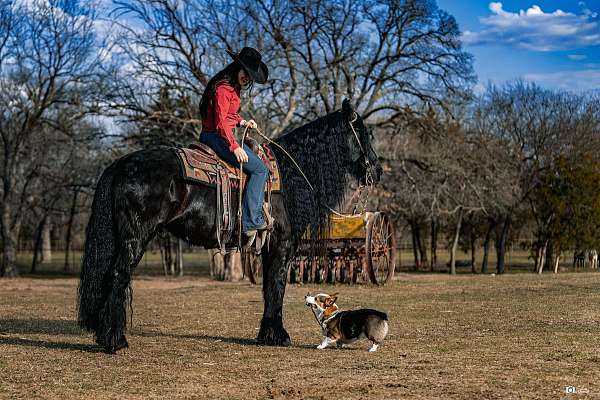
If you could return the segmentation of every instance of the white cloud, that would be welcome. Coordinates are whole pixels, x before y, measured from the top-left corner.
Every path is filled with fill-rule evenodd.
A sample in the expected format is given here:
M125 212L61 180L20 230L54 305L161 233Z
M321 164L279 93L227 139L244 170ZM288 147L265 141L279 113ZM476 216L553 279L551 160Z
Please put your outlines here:
M570 54L567 56L570 60L579 61L587 59L587 57L586 55L574 54Z
M578 4L582 9L585 15L588 15L592 17L592 18L596 18L598 15L598 13L594 12L588 8L585 2L581 1Z
M598 19L598 15L587 8L584 3L580 3L582 14L576 14L558 9L552 12L544 12L540 6L532 5L529 9L512 12L505 10L501 2L493 2L488 5L492 15L479 19L484 28L481 32L464 31L463 36L463 42L468 45L497 44L505 44L535 51L544 51L565 50L600 45L600 25Z
M536 73L526 74L523 78L526 80L535 82L543 86L562 89L572 91L581 92L591 90L596 90L600 89L600 69L590 69L586 70L566 71L551 73Z

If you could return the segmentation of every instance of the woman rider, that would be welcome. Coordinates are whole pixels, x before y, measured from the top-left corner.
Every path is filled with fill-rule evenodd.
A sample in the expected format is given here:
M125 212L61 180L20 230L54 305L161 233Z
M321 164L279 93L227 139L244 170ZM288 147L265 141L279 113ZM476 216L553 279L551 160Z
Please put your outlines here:
M246 145L240 146L233 133L233 128L237 126L247 127L252 130L258 126L254 120L243 120L238 113L240 106L240 92L242 88L250 89L254 81L261 84L266 83L268 76L268 68L261 60L261 55L256 49L245 47L237 54L227 51L234 61L210 79L201 98L200 111L202 118L202 132L200 136L200 142L210 146L222 159L239 168L240 163L244 163L243 169L249 176L243 200L242 230L247 238L247 243L252 243L257 231L267 228L262 210L265 186L269 171L264 162Z

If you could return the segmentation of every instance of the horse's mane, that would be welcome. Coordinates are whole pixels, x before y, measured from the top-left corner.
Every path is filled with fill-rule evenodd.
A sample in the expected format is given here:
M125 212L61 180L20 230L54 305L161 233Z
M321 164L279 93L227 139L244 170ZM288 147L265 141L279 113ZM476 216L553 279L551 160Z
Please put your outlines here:
M313 192L288 156L275 146L271 147L275 154L279 164L283 182L283 193L291 227L295 238L302 236L309 229L309 235L313 238L321 237L328 225L328 217L331 211L329 207L336 208L343 202L347 180L351 167L347 136L349 124L343 111L337 111L315 120L291 131L277 138L276 142L286 150L298 164L314 188Z

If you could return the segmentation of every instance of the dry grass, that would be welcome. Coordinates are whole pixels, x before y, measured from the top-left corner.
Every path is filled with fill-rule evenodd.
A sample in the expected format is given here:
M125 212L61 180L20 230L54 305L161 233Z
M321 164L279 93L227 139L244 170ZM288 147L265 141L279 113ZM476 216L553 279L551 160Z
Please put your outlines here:
M163 399L231 399L272 398L306 399L443 398L555 398L565 396L565 386L573 385L590 392L589 397L600 397L598 378L600 351L596 342L600 336L600 317L598 313L600 273L571 273L539 276L526 274L494 276L400 275L390 287L378 288L364 286L350 287L289 286L287 292L284 318L294 344L288 348L259 347L253 344L262 311L261 289L245 283L217 283L201 277L174 279L140 277L136 279L133 324L128 337L131 348L111 357L98 351L89 335L82 334L74 323L77 280L72 278L4 280L0 282L0 398ZM309 310L302 304L306 291L339 290L341 308L368 306L389 312L392 332L378 353L368 354L368 342L360 341L344 349L315 350L321 335Z

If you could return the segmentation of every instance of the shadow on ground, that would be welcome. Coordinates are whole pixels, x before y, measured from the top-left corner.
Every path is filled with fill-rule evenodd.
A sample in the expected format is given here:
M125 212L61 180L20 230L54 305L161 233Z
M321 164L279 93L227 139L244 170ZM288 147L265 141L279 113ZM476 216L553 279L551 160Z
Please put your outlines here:
M151 331L147 331L132 329L129 334L132 335L145 337L166 337L176 339L186 339L227 343L248 346L264 346L257 343L256 339L220 336L197 334L199 335L189 334L180 334L164 332ZM288 347L297 348L306 348L311 349L315 347L307 344L296 344L294 342Z
M70 335L83 336L84 332L79 327L76 321L70 320L28 319L0 319L0 344L14 345L32 347L41 347L51 349L59 349L94 352L99 352L103 350L96 345L92 345L63 342L54 342L50 341L7 336L16 334L23 335L32 334L55 335ZM176 339L208 341L213 342L220 342L245 346L260 346L255 339L223 336L208 335L180 334L166 332L146 331L134 328L129 331L128 335L144 337L162 337ZM290 347L295 348L312 348L315 347L307 344L295 344L293 341Z
M82 331L75 320L61 320L39 319L0 319L0 333L29 334L71 335L81 335Z
M0 344L34 347L92 352L99 352L103 350L96 345L62 342L7 336L14 335L40 334L47 335L83 335L83 332L74 320L58 320L36 319L0 319Z
M13 345L31 347L35 347L51 349L82 351L94 353L102 352L105 350L96 345L62 342L54 342L43 340L38 340L22 338L6 337L0 336L0 345L6 344L7 345Z

